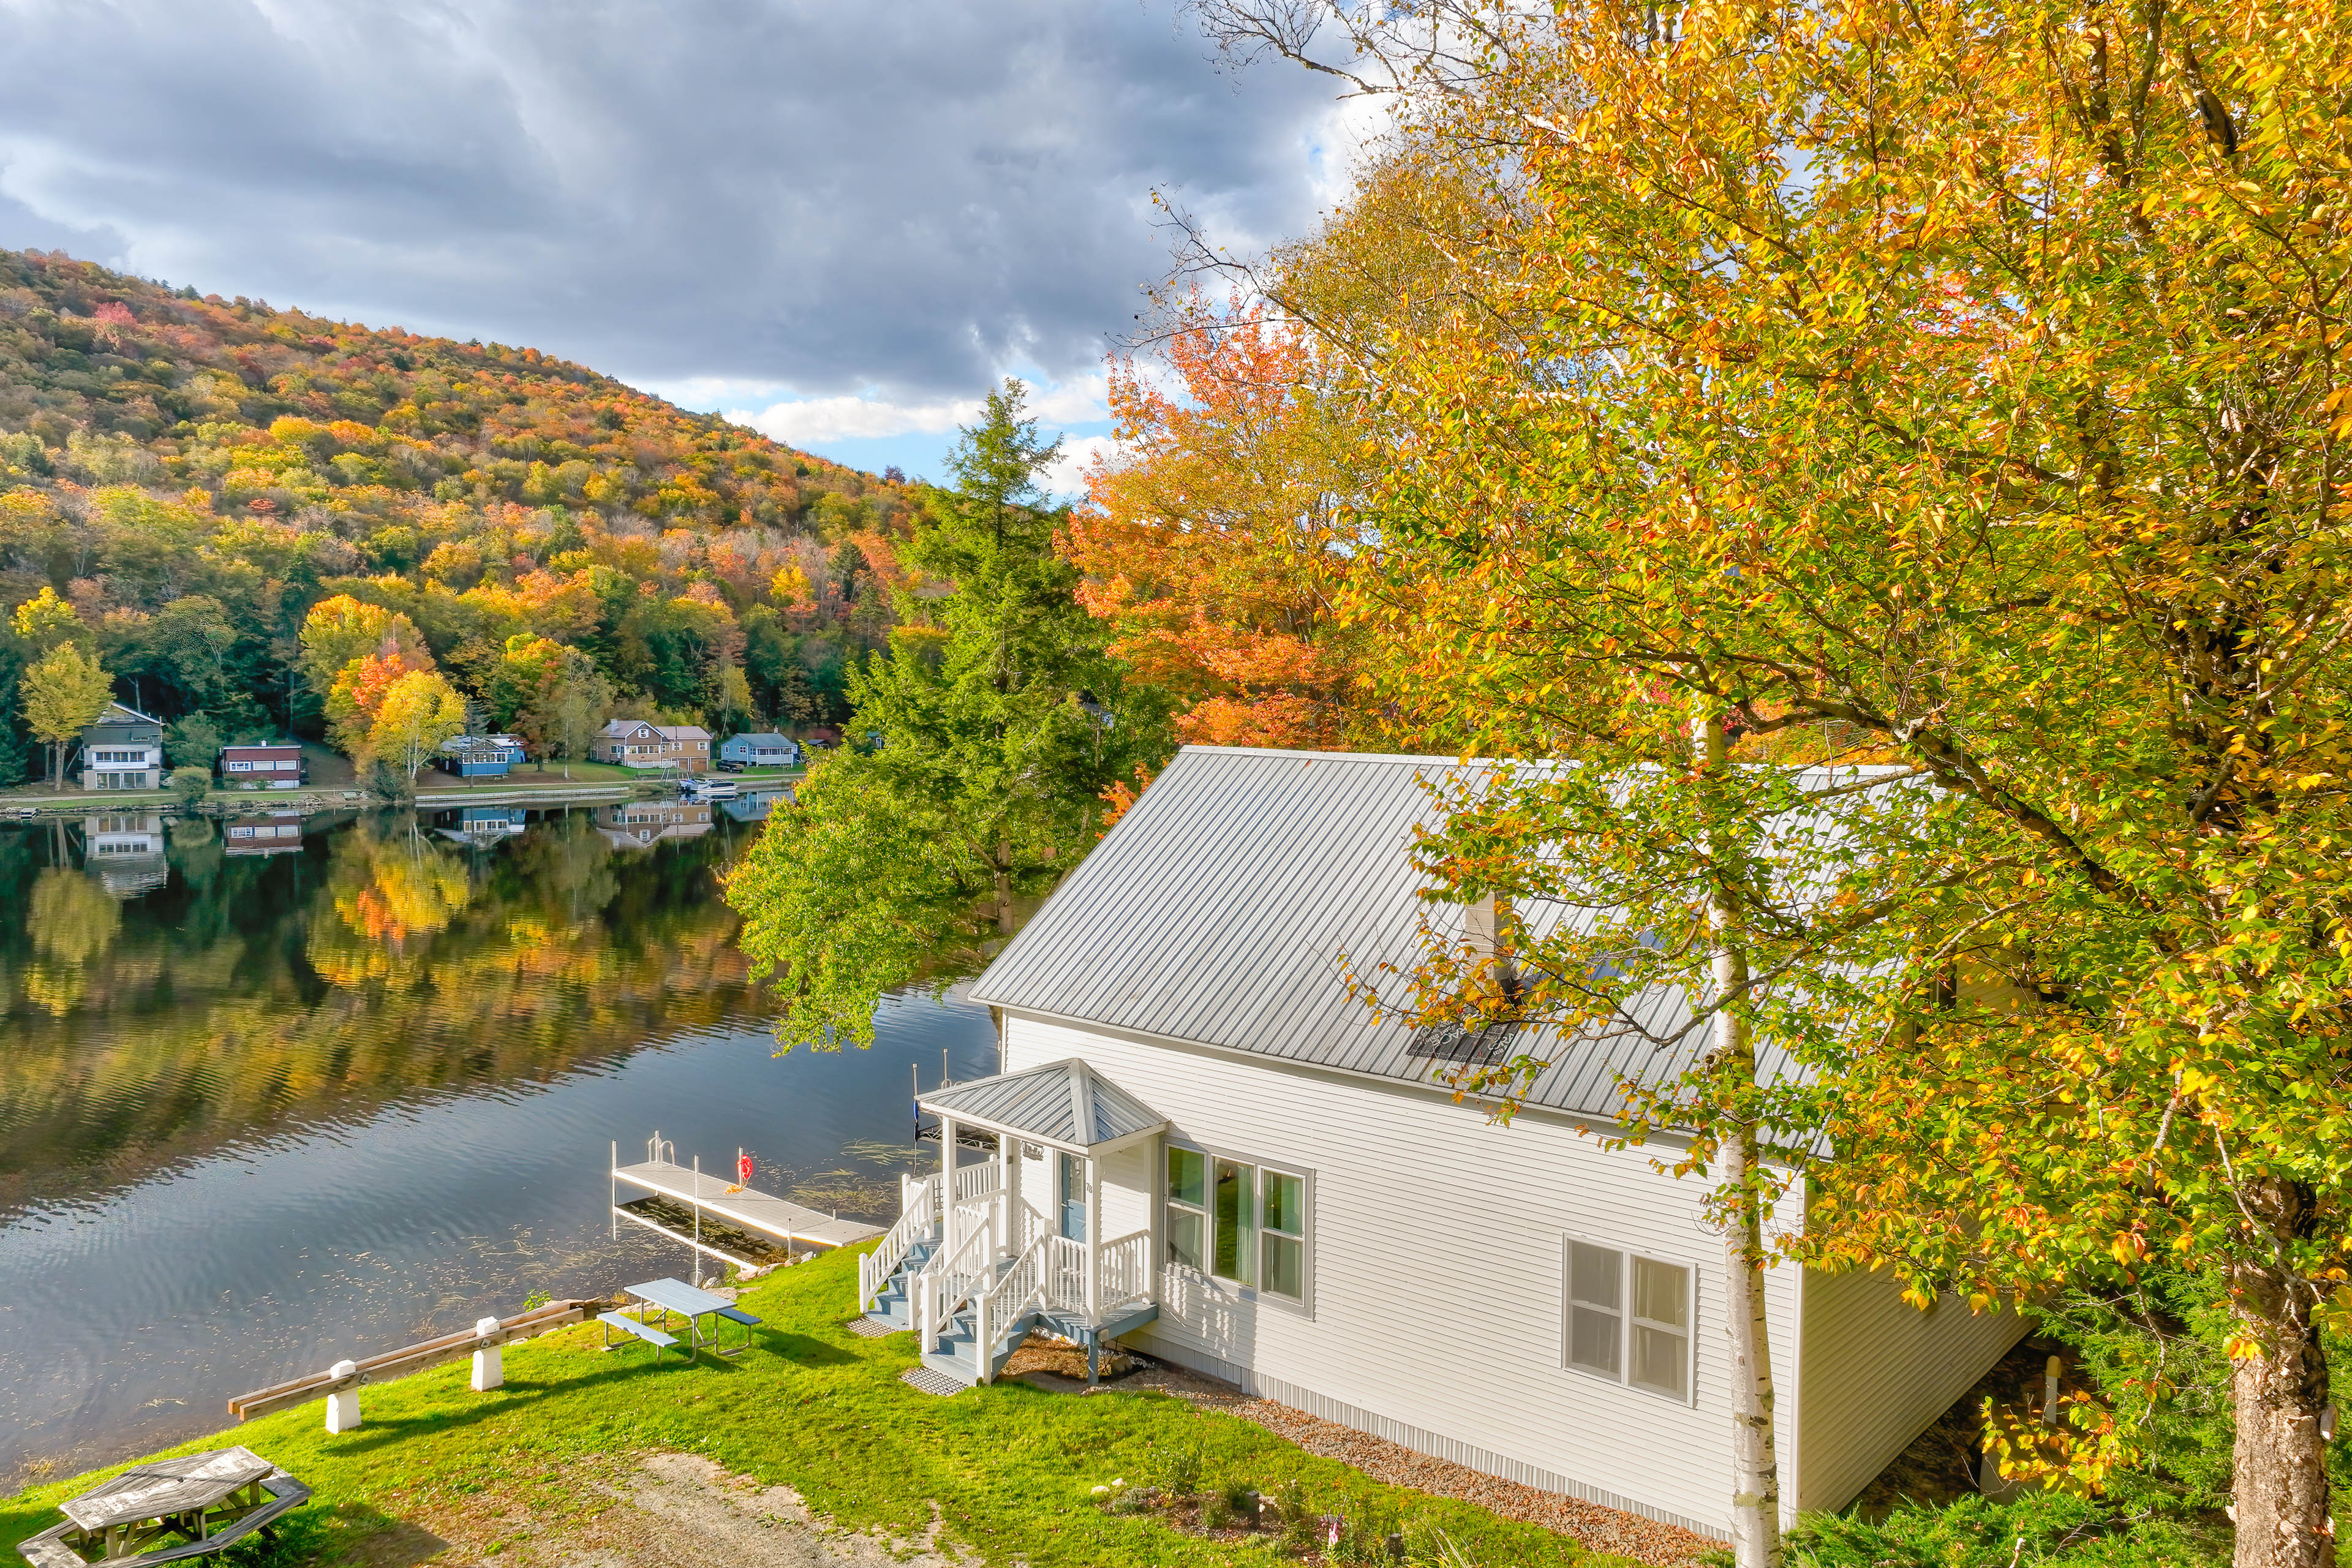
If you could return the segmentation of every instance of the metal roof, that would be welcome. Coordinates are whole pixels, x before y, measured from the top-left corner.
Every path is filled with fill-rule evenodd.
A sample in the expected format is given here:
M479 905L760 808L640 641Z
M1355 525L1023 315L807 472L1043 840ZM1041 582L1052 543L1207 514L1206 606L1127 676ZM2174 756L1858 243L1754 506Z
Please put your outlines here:
M1463 1059L1459 1042L1421 1040L1399 1020L1374 1021L1370 1007L1347 994L1341 958L1368 976L1385 962L1409 973L1421 961L1420 921L1445 935L1459 934L1462 909L1417 898L1430 883L1412 864L1413 828L1441 818L1430 784L1499 765L1434 757L1185 747L974 984L972 999L1014 1011L1379 1078L1428 1084L1445 1063ZM1549 1028L1531 1027L1507 1047L1550 1061L1530 1087L1527 1104L1612 1118L1623 1104L1618 1077L1659 1086L1684 1073L1707 1046L1703 1029L1663 1050L1643 1037L1673 1033L1690 1019L1684 993L1663 985L1635 999L1629 1010L1642 1028L1563 1041ZM1776 1075L1788 1065L1778 1047L1759 1040L1759 1069ZM1564 917L1559 905L1520 911L1531 924Z
M1093 1070L1087 1064L1076 1058L952 1086L917 1097L919 1108L977 1126L1081 1152L1165 1128L1168 1120Z

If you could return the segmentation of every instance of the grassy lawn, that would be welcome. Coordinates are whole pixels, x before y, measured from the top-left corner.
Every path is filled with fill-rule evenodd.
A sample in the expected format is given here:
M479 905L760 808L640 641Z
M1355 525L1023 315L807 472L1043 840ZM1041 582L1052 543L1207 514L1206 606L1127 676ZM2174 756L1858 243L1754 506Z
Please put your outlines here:
M1011 1382L943 1399L909 1389L896 1375L915 1361L911 1335L869 1341L846 1331L856 1281L854 1254L840 1252L755 1283L741 1304L767 1320L752 1351L730 1361L649 1366L644 1346L603 1355L593 1323L507 1349L505 1388L475 1395L463 1362L362 1392L365 1426L338 1436L325 1434L319 1404L279 1413L172 1453L242 1443L313 1486L318 1500L269 1555L284 1563L344 1556L428 1499L446 1500L541 1481L561 1467L604 1456L667 1449L692 1453L768 1485L790 1484L839 1524L919 1535L937 1503L948 1539L995 1565L1023 1559L1039 1568L1148 1568L1154 1564L1271 1564L1282 1561L1268 1543L1191 1537L1149 1517L1108 1515L1090 1502L1089 1488L1118 1478L1148 1482L1167 1453L1197 1447L1205 1487L1241 1481L1266 1491L1295 1479L1323 1510L1357 1518L1431 1519L1485 1564L1618 1563L1540 1528L1501 1520L1470 1505L1377 1483L1337 1462L1310 1456L1253 1424L1155 1393L1058 1395ZM10 1545L56 1521L55 1503L94 1484L96 1475L47 1484L0 1503L0 1542Z

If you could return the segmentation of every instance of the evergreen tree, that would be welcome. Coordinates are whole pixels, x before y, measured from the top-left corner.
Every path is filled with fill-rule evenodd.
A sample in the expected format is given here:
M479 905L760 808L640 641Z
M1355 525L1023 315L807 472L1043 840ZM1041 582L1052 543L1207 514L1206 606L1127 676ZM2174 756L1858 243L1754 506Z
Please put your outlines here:
M1103 792L1167 753L1165 700L1152 689L1129 686L1105 647L1109 630L1077 602L1077 574L1055 550L1067 514L1051 504L1037 481L1061 450L1023 416L1023 387L1012 381L992 395L950 459L955 488L929 490L903 559L922 575L900 591L900 627L850 680L852 744L813 767L794 810L777 816L730 884L728 895L747 918L741 942L761 974L774 976L787 1007L778 1031L785 1045L868 1041L880 994L926 973L941 984L968 970L1014 928L1018 900L1043 893L1099 837Z

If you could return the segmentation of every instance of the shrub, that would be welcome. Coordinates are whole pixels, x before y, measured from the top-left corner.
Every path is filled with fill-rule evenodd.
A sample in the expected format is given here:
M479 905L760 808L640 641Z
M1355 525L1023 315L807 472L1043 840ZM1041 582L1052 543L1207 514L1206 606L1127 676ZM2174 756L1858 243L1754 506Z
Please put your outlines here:
M1234 1511L1223 1493L1212 1492L1202 1497L1199 1523L1203 1530L1220 1530L1231 1528L1234 1522Z
M185 805L194 806L205 798L212 787L211 774L207 769L196 766L183 766L173 771L167 782L168 787Z
M1156 1479L1157 1484L1172 1496L1181 1497L1188 1496L1197 1491L1201 1484L1203 1458L1198 1445L1184 1444L1171 1447L1160 1455Z
M2068 1492L2036 1490L2000 1504L1982 1497L1966 1497L1941 1508L1905 1504L1874 1524L1846 1517L1811 1515L1801 1518L1788 1537L1790 1560L1804 1568L2007 1568L2016 1560L2085 1568L2219 1568L2231 1558L2225 1531L2204 1531L2188 1522L2115 1510Z

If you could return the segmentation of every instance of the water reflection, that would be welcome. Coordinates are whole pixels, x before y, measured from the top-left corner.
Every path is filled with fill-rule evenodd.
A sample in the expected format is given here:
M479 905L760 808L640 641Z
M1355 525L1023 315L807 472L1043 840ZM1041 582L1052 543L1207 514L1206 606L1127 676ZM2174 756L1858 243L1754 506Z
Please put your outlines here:
M79 1464L206 1428L227 1394L517 1304L530 1289L587 1291L685 1264L607 1236L603 1176L610 1142L641 1142L653 1124L714 1157L751 1147L780 1182L845 1210L885 1204L904 1160L909 1067L935 1082L944 1048L961 1077L993 1067L986 1011L908 997L889 1005L873 1052L776 1059L715 879L757 829L706 805L663 803L558 813L471 807L420 816L257 813L218 824L111 814L0 833L0 1480L32 1456Z

